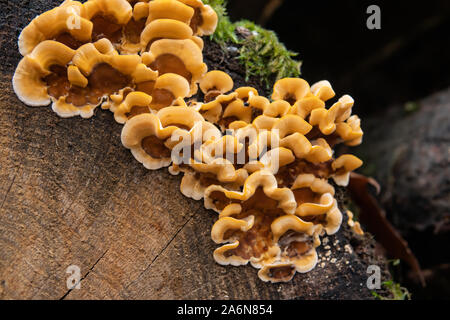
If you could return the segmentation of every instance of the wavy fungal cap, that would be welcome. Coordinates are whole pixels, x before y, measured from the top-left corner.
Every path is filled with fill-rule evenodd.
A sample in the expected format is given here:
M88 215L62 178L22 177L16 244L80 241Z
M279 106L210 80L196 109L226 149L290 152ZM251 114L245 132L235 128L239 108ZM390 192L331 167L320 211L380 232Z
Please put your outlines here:
M272 99L275 100L284 100L288 102L293 105L299 100L305 97L310 91L310 87L308 83L304 80L300 78L285 78L277 81L274 86L273 90Z
M143 62L152 69L159 72L160 75L167 73L173 73L178 74L186 78L190 83L190 96L195 94L198 90L197 83L207 71L207 67L203 60L202 50L191 40L182 40L162 39L157 41L156 41L151 45L150 50L142 55Z
M330 83L326 80L323 80L316 83L311 86L311 92L318 98L323 101L327 101L335 96L335 93Z
M205 74L202 78L199 84L202 92L206 94L211 91L215 91L219 93L218 95L227 93L233 89L234 83L232 79L229 75L222 71L217 70L213 70Z
M119 25L124 25L128 23L132 16L132 11L133 9L128 1L124 0L90 0L84 3L84 8L86 13L86 17L90 20L96 16L101 15L109 18L114 19L113 22Z
M322 108L318 108L311 111L309 123L314 126L317 126L324 135L329 135L333 133L336 129L336 123L345 121L349 118L351 114L354 101L352 97L348 95L345 95L338 100L333 106L328 109Z
M204 117L208 121L214 123L218 123L221 118L224 109L231 103L237 100L237 95L236 92L225 95L221 94L211 101L205 100L206 103L199 105L199 111ZM208 95L204 96L208 98Z
M343 186L347 186L349 182L350 172L353 171L362 166L363 162L354 155L346 154L341 156L331 163L332 168L335 172L333 176L332 176L337 185Z
M218 17L215 11L208 5L204 5L201 0L177 0L193 8L194 10L194 14L190 22L190 26L195 34L200 36L204 36L213 34L217 26L218 22Z
M104 54L99 51L95 45L96 44L89 43L79 48L76 52L73 58L73 64L79 68L83 74L88 75L92 72L94 68L100 64L105 63L109 65L113 68L124 74L131 76L136 70L141 62L140 56L136 55L126 55Z
M255 267L263 269L263 275L267 266L277 266L281 263L295 265L298 272L305 272L313 268L316 262L315 248L321 243L318 237L321 227L304 221L293 215L285 213L276 207L276 203L258 189L255 200L250 199L241 204L237 203L230 204L222 210L218 220L214 225L211 232L211 237L217 244L226 244L214 251L214 258L221 265L243 265L249 262ZM266 276L270 278L275 282L284 281L292 276L281 276L280 272L274 273L269 272Z
M180 1L174 0L156 0L149 2L148 8L149 14L147 20L147 24L155 20L160 19L170 19L177 20L186 24L189 25L194 14L194 9L184 4Z
M292 191L287 188L277 188L277 182L273 174L269 171L265 170L261 170L250 175L245 182L242 192L229 191L219 186L210 186L205 192L205 207L208 209L212 209L219 212L222 205L233 201L239 201L241 202L247 200L253 196L258 188L261 187L266 196L279 202L278 208L282 209L287 213L294 213L296 208L296 203ZM224 197L221 202L214 198L218 194L222 194L221 198Z
M156 114L150 114L146 113L138 115L128 120L123 128L121 137L122 143L126 148L130 149L134 157L148 169L155 170L164 167L169 166L172 161L170 144L166 143L171 137L174 132L180 130L191 130L197 122L203 121L201 115L193 109L181 107L168 107L160 111Z
M342 220L342 215L337 206L336 200L334 198L334 189L326 180L317 178L312 174L300 174L295 181L291 189L294 193L297 203L296 215L302 219L323 226L324 230L329 234L334 234L339 230Z
M363 132L361 128L361 121L357 115L350 116L345 122L336 123L336 132L346 145L351 146L356 146L362 143Z
M192 29L186 24L177 20L171 19L160 19L149 22L146 26L141 34L141 45L143 52L148 51L153 43L154 42L160 39L173 39L182 40L189 39L193 41L198 45L200 49L203 49L203 42L201 38L195 37L193 35Z
M85 118L93 116L93 110L105 100L106 105L119 105L123 100L124 90L128 87L133 87L136 82L155 80L158 74L141 63L141 57L137 55L119 55L108 39L103 39L93 43L88 43L75 50L55 41L49 40L40 43L31 54L27 55L19 65L14 76L13 84L20 99L29 105L46 105L53 101L52 109L62 117L68 117L80 115Z
M157 115L151 114L141 114L127 121L122 131L122 144L131 151L136 160L143 164L147 169L154 170L171 165L171 153L170 149L166 147L164 143L178 127L173 126L166 128L163 127L160 120Z
M72 49L76 49L79 45L90 41L93 25L85 16L85 10L82 3L76 1L66 1L60 6L46 12L33 19L30 24L23 29L18 40L19 51L24 56L29 55L38 44L46 40L54 40L63 42L65 40L73 44Z
M308 116L309 116L312 110L320 108L325 108L325 102L318 98L319 97L313 96L307 95L307 96L299 100L292 106L288 112L291 114L295 114L303 118L304 120Z
M114 115L115 120L119 123L123 124L132 118L140 114L147 113L151 113L150 105L152 100L151 96L145 93L141 92L130 92L126 97L123 103L115 110Z
M257 90L255 88L246 86L248 87L241 87L236 89L235 92L237 93L237 97L245 102L247 102L251 97L258 96L259 94Z
M16 94L21 101L30 106L44 106L50 104L51 100L47 90L47 85L42 79L47 75L51 74L50 67L55 66L64 66L71 61L75 53L75 51L64 45L56 41L46 40L35 47L32 53L24 57L19 63L13 77L13 87Z

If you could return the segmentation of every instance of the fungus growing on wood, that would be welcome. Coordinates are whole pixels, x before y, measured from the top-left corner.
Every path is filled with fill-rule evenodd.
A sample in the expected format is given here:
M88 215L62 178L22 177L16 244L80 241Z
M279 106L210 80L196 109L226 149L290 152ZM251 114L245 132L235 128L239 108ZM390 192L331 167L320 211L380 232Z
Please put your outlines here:
M151 92L152 98L151 108L155 110L159 110L172 105L176 99L180 98L184 98L188 96L190 91L190 86L187 80L183 77L177 74L171 73L167 73L158 77Z
M205 96L204 99L205 102L209 102L213 100L220 95L225 94L233 89L234 83L232 79L229 75L224 72L218 70L214 70L205 74L200 81L199 85L201 90Z
M360 159L353 155L349 154L344 154L346 155L342 155L331 163L331 167L333 171L332 176L333 180L340 186L347 186L349 182L350 173L360 167L364 163Z
M221 212L218 220L214 226L211 233L213 240L217 243L221 243L228 238L226 234L231 225L237 226L236 222L240 225L239 229L244 226L243 222L235 221L247 218L245 225L251 229L256 220L264 219L264 216L270 217L272 220L280 216L294 213L296 205L294 196L291 190L286 188L278 189L274 176L269 171L258 171L247 178L242 192L232 191L227 190L220 186L212 186L207 189L205 195L205 206ZM264 227L270 228L270 223ZM259 217L253 216L252 218L252 212ZM221 217L226 219L221 221ZM234 216L234 218L229 217Z
M247 86L245 87L240 87L235 90L236 94L237 92L237 97L243 101L245 103L247 103L250 98L259 95L258 91L256 89L252 87Z
M171 145L169 140L174 132L178 130L190 131L196 123L204 121L200 114L191 108L175 107L168 107L155 114L144 113L131 118L126 123L122 131L122 143L126 148L130 149L134 157L147 168L151 170L159 169L170 165L172 161L171 155L172 151Z
M286 166L295 161L295 157L290 149L282 147L272 147L268 152L258 154L260 160L252 160L247 163L244 167L249 173L252 173L261 170L265 170L269 171L274 174L278 172L280 168ZM253 148L249 147L249 153L252 153Z
M179 40L190 39L198 45L200 49L203 49L203 42L201 38L195 37L193 35L192 29L186 24L177 20L171 19L157 19L147 24L141 34L140 38L140 42L143 52L149 51L152 44L156 41L162 39L175 39Z
M183 170L184 174L180 186L180 191L187 197L195 200L199 200L203 199L205 191L210 185L220 185L224 187L228 190L233 190L238 191L245 181L248 176L247 170L241 169L235 170L233 166L230 162L226 163L221 163L216 159L212 163L208 164L197 163L191 164L191 166ZM232 178L222 179L227 181L220 181L219 175L228 176Z
M297 101L305 97L310 91L310 87L308 83L304 80L300 78L285 78L277 81L273 88L272 100L282 100L287 101L290 105L294 105Z
M86 43L91 41L91 35L93 27L93 23L86 17L86 13L83 4L77 1L68 0L64 2L60 6L46 12L38 16L29 23L22 31L18 40L19 51L24 56L30 54L37 45L46 40L53 40L64 44L74 50Z
M300 272L306 272L313 268L317 260L315 248L320 242L317 238L320 228L311 223L305 222L293 214L293 209L295 202L292 192L288 189L277 189L275 178L268 171L260 171L251 175L246 182L243 192L224 191L219 188L213 186L207 189L207 195L222 206L228 203L221 211L218 219L211 231L211 236L214 242L225 245L215 250L214 257L218 264L239 266L251 262L252 266L261 270L259 274L260 278L266 281L289 281L297 269ZM294 272L290 269L287 275L279 268L281 264L293 266Z
M31 54L24 57L17 67L13 81L14 88L19 98L28 105L48 105L51 101L53 110L62 117L68 117L79 115L85 118L91 117L96 107L103 103L105 98L108 104L110 97L118 94L122 95L124 89L128 87L134 87L135 81L154 77L156 73L142 65L140 56L134 55L120 55L115 51L111 49L111 44L107 39L103 39L98 42L85 44L75 51L56 41L48 40L40 43ZM122 99L118 98L116 102L120 103Z
M55 81L68 81L68 86L64 88L60 86L53 91L49 90L49 93L54 101L53 110L61 116L69 117L77 115L84 117L91 117L95 108L101 104L105 98L108 101L110 96L118 93L126 87L132 87L134 82L133 76L141 61L140 57L136 55L130 55L104 54L100 52L94 44L90 43L79 48L75 53L72 59L68 74L57 74L58 78L48 85L50 85Z
M151 113L150 104L152 100L151 96L145 93L141 92L130 92L126 97L123 103L115 110L114 115L115 120L119 123L123 124L130 119L140 114L147 113Z
M279 202L278 207L288 213L294 214L296 207L296 203L292 191L287 188L278 188L276 180L274 176L270 171L262 170L251 174L246 181L242 192L229 191L220 186L210 186L205 193L205 207L219 212L227 205L237 201L243 201L247 200L255 194L257 188L262 188L265 195Z
M179 1L175 0L155 0L149 2L148 9L149 13L148 18L146 24L158 19L170 19L177 20L189 25L194 14L194 9L186 5Z
M207 72L207 67L203 60L202 52L198 45L191 40L187 39L183 40L161 39L152 44L149 52L145 52L142 56L143 62L153 70L158 71L160 76L166 73L174 73L183 76L190 84L190 89L189 96L194 95L198 89L197 84L205 73Z
M360 125L360 118L356 115L350 117L344 122L336 123L336 132L339 137L343 140L346 145L350 146L354 146L358 145L362 143L363 132Z
M349 210L347 210L348 221L347 222L348 224L357 235L363 235L364 233L358 221L354 221L354 217L353 213Z
M37 45L30 54L25 56L19 63L13 77L13 87L16 94L21 101L30 106L44 106L50 104L51 100L51 93L58 91L59 87L66 88L69 86L68 80L59 80L58 74L61 74L62 77L67 76L66 66L73 58L75 51L64 45L58 42L50 40L46 40Z
M194 13L190 21L190 26L194 33L195 34L201 36L209 35L213 34L217 26L218 22L218 17L215 11L208 5L204 5L201 0L177 0L193 8L194 9Z
M298 216L304 221L322 225L327 234L330 235L336 233L340 228L342 221L342 215L337 206L336 200L334 198L334 188L324 179L317 178L312 174L299 174L291 187L293 191L297 204L296 215Z
M100 105L114 113L115 120L124 125L121 136L122 144L131 151L136 160L152 171L168 166L171 174L183 174L179 190L186 196L198 200L203 199L205 207L220 213L211 231L212 240L223 245L214 252L215 261L224 265L243 265L249 262L259 270L258 275L263 281L278 282L290 281L296 272L309 272L316 264L321 235L336 233L342 224L342 215L328 179L333 179L340 186L347 186L351 172L362 165L362 161L351 154L335 155L334 146L341 143L351 146L361 144L363 134L358 116L352 115L353 99L346 94L328 109L324 103L336 95L328 80L320 81L310 87L305 80L298 78L281 78L273 85L272 102L250 86L242 86L233 91L234 81L227 73L217 70L208 72L202 53L204 42L199 36L212 34L218 22L217 13L199 0L89 0L83 4L68 0L60 6L36 18L23 31L19 39L19 48L24 57L19 64L13 79L13 85L19 99L31 106L52 104L53 110L62 117L80 115L86 118L92 116L96 107ZM62 22L68 19L81 21L80 29L72 30ZM357 230L359 226L348 211L350 225ZM196 95L199 85L203 94Z
M218 122L218 124L223 130L229 129L230 124L235 121L241 121L246 123L250 123L252 118L252 110L244 105L244 101L240 99L236 99L230 103L224 108L223 113L221 118Z
M333 106L328 109L322 108L317 108L311 111L309 122L312 126L317 126L322 134L327 135L331 135L336 129L336 123L345 121L350 116L354 101L349 95L345 95L338 100Z
M218 123L221 118L224 109L231 103L237 100L237 94L238 93L235 92L225 95L222 94L218 96L213 100L209 102L205 101L207 103L199 104L198 107L199 112L203 115L206 120L212 123Z
M132 17L132 13L133 9L127 0L90 0L84 3L85 14L87 19L93 22L92 40L95 41L106 38L114 44L119 43L122 36L122 28L129 22Z
M308 95L303 98L299 100L290 108L289 113L296 114L305 119L309 116L312 110L325 107L325 102L318 98L319 97L313 96Z
M134 54L141 52L145 47L143 47L141 42L142 34L145 28L148 15L148 4L144 2L139 2L134 5L131 18L128 22L122 29L122 37L119 51L120 49L121 53Z
M181 192L186 196L198 200L202 199L207 188L212 185L219 185L229 190L239 191L241 186L243 186L248 176L248 171L242 168L237 169L233 163L226 159L215 159L207 163L193 161L188 167L183 169L184 175L180 187Z
M334 97L335 93L330 83L326 80L323 80L316 83L311 86L311 92L317 97L321 100L325 102Z
M241 167L244 165L239 165L240 161L245 160L244 156L240 159L243 149L243 145L238 142L236 138L228 135L219 138L209 139L202 144L199 150L194 150L194 154L187 166L179 167L184 174L181 184L180 189L183 194L194 199L199 200L203 198L206 188L212 185L220 185L229 190L238 190L244 183L248 176L247 170Z
M273 283L290 281L296 272L303 273L308 272L314 268L318 259L316 249L320 244L319 235L321 231L321 226L305 222L294 215L286 215L278 218L271 223L271 230L279 252L276 256L263 265L261 269L258 273L259 278L265 281L269 281Z
M263 113L265 116L277 118L275 117L281 117L285 115L290 111L291 107L291 105L286 101L282 100L278 100L271 103L267 106L264 109Z
M271 104L269 100L266 97L257 95L251 95L248 99L247 101L248 107L252 109L252 123L258 116L262 115L269 106Z

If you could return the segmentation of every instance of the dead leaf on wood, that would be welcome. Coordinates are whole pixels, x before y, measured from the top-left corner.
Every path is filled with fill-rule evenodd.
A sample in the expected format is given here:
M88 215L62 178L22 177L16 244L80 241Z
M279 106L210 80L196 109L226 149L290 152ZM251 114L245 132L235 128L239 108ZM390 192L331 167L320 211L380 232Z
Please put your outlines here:
M378 183L373 179L357 173L351 173L350 180L348 188L354 201L361 208L359 219L366 227L370 233L374 235L376 240L383 246L392 257L398 258L406 262L418 276L422 286L425 286L425 280L421 269L418 260L410 249L408 244L390 222L387 220L385 212L380 206L374 196L369 192L368 185L372 185L379 194L380 188Z

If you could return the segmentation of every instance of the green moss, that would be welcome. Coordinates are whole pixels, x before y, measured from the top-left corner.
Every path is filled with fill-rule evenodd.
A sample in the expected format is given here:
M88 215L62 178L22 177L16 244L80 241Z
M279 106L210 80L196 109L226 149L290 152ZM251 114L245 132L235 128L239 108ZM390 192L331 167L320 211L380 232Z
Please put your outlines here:
M389 296L382 296L376 292L372 290L372 295L376 298L382 300L411 300L411 294L407 288L403 287L398 283L392 280L390 280L382 283L382 284L390 294ZM398 267L401 263L400 259L392 259L387 261L389 266L390 273L392 275L394 271L394 267Z
M226 0L203 0L204 4L208 4L214 9L218 16L218 24L215 33L211 37L212 40L224 47L227 42L238 43L239 41L237 36L235 32L236 26L230 20L227 13L226 6Z
M253 76L260 78L267 87L270 87L276 80L287 77L296 77L300 76L300 70L301 62L293 59L297 54L288 50L279 40L276 34L272 31L267 30L247 20L243 20L235 23L231 22L227 14L226 7L226 0L204 0L203 2L210 5L218 14L219 20L217 28L211 39L225 48L227 43L240 44L240 53L238 58L246 70L246 78ZM244 39L238 38L235 31L237 27L244 27L253 33L248 37Z
M384 297L373 291L372 294L375 298L382 300L409 300L411 299L411 295L408 290L407 288L402 287L399 283L395 283L393 280L389 281L383 282L383 286L385 286L387 290L391 293L391 297Z
M251 36L243 40L239 58L241 62L245 67L247 72L247 77L252 76L259 77L264 80L266 86L270 86L275 81L287 77L296 77L300 76L300 70L301 62L296 61L292 58L297 54L286 49L284 45L280 43L275 32L267 30L249 21L243 21L237 22L237 26L246 28L252 32Z

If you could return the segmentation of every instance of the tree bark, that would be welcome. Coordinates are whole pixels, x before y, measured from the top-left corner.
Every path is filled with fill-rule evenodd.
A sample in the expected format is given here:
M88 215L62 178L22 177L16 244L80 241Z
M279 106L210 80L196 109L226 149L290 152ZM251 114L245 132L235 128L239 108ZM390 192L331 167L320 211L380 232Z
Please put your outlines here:
M23 2L1 2L0 19L1 23L0 106L0 299L295 299L365 299L373 297L366 285L368 264L378 264L384 270L385 261L374 254L374 241L368 235L356 238L347 226L345 216L341 231L334 236L327 237L330 249L319 248L320 261L314 270L305 274L297 274L292 282L281 284L265 283L258 279L256 270L249 266L241 267L221 266L214 262L212 253L216 246L210 238L210 229L217 217L215 213L204 209L203 203L185 198L179 191L180 177L170 175L167 170L149 171L139 164L120 143L121 126L115 122L110 112L98 110L93 118L87 120L79 118L61 119L48 107L38 108L27 107L19 101L12 90L11 79L15 68L20 59L16 42L21 29L35 16L59 4L59 1L36 0ZM210 70L218 66L230 73L238 85L244 82L244 72L238 63L212 43L207 40L204 54ZM81 268L81 289L67 289L66 282L68 277L67 268L73 264ZM389 276L383 273L383 281Z

